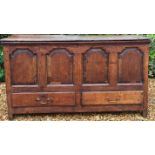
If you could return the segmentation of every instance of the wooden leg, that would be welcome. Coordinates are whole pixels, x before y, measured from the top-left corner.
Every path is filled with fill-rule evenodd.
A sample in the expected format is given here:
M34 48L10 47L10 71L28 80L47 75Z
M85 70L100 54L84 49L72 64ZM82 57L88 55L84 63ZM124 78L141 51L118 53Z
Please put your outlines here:
M142 112L142 116L146 118L147 116L147 110L143 110Z
M8 119L11 120L13 120L13 114L11 113L8 114Z

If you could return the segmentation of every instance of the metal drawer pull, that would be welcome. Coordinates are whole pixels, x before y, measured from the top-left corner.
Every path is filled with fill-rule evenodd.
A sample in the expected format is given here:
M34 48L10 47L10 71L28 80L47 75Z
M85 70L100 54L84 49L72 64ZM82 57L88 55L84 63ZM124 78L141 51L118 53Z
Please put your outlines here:
M46 104L51 103L53 102L52 98L47 97L49 98L44 97L46 96L40 96L42 97L38 97L37 96L36 101L40 103L38 104L44 104L42 105Z
M40 104L44 105L48 103L44 101L42 101L41 100Z
M39 104L43 104L41 105L47 104L45 98L46 97L40 97L42 98L38 97L37 96L36 100Z
M120 101L120 99L119 98L115 99L109 99L108 97L107 101L113 103L118 102L116 101Z
M47 98L47 103L50 103L48 102L52 103L53 101L53 99L51 98Z
M50 101L52 99L48 98L47 97L47 101Z
M40 101L42 100L38 97L37 96L36 101Z

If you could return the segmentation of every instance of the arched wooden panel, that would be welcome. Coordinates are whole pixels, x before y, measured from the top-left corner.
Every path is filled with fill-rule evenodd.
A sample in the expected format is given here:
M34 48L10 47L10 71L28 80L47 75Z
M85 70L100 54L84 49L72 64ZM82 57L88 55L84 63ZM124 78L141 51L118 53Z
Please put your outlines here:
M141 82L143 81L142 76L143 78L143 53L137 48L128 48L124 50L119 56L119 82L122 83L136 83Z
M84 78L83 82L86 83L107 83L108 81L108 54L103 51L102 49L98 48L91 48L93 49L89 49L84 55L84 68L83 70Z
M10 56L11 66L11 76L12 84L17 85L32 84L36 84L37 80L37 65L36 54L35 54L31 51L28 49L16 49L16 50L12 52Z
M72 54L71 54L65 49L54 49L54 50L50 52L47 56L47 78L48 84L69 84L73 83L73 58Z

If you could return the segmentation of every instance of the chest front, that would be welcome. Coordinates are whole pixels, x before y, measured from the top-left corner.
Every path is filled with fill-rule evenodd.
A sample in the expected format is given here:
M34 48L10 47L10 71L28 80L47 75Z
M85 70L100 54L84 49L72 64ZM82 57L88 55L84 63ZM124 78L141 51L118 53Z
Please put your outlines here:
M78 42L66 42L34 43L30 42L7 44L4 47L6 77L7 93L7 98L10 117L14 114L33 113L73 112L96 112L127 111L138 111L143 112L144 116L146 115L147 107L148 61L148 51L149 53L148 42L129 42L121 42L115 41L111 43L99 42L85 42L85 43L77 41Z

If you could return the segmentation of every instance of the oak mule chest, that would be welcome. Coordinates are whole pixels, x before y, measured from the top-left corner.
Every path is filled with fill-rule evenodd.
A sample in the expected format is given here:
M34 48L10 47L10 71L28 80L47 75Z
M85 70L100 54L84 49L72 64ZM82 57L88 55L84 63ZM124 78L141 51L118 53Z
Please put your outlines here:
M7 99L9 119L12 119L14 114L43 113L77 112L113 112L134 111L141 112L145 118L147 115L148 85L148 74L149 40L143 37L130 35L126 36L122 35L112 36L88 36L84 35L80 36L76 35L13 35L0 41L4 48L4 55Z

